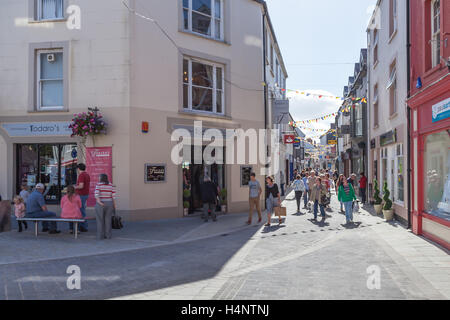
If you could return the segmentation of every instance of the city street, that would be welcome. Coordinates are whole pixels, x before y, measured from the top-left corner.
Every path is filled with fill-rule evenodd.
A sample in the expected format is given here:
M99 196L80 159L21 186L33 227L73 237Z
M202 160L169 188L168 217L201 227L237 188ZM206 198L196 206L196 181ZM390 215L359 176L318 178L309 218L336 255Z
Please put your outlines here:
M113 233L114 240L98 242L94 238L94 229L75 240L67 233L55 236L43 234L36 240L31 230L21 234L14 231L0 236L0 299L178 299L182 300L201 299L274 299L450 299L450 255L445 250L412 233L396 222L387 223L380 217L374 216L370 206L355 215L355 226L346 227L335 195L325 223L313 223L311 213L296 214L292 191L282 203L289 209L283 225L278 226L274 218L271 228L260 225L245 226L246 213L220 216L217 222L204 223L198 217L183 219L126 224L125 229ZM81 273L81 289L69 290L66 284L69 276L66 272L70 265L79 266ZM368 284L371 270L379 270L379 289Z

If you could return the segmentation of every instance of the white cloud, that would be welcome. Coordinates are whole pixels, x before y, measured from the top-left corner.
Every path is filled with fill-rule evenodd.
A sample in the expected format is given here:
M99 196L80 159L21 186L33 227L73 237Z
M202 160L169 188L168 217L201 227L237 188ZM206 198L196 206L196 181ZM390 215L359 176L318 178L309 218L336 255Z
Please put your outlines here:
M319 98L316 96L307 96L294 92L290 92L286 95L290 98L290 112L295 121L301 121L315 119L338 111L342 103L341 99L335 99L323 97L324 98ZM317 123L301 124L301 126L316 129L330 129L330 124L334 122L334 117L325 120L321 120ZM331 93L323 90L299 90L299 92L332 96L335 96ZM319 138L321 134L307 130L300 129L309 137Z

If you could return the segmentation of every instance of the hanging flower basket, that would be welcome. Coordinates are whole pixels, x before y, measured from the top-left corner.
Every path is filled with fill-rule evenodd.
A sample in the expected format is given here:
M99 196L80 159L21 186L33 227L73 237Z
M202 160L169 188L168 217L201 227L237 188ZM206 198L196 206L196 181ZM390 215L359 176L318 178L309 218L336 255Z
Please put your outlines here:
M107 126L106 122L104 121L103 116L99 113L97 108L93 109L89 108L89 112L85 112L77 114L75 114L69 127L72 129L72 133L71 137L80 137L85 139L89 136L93 136L102 134L106 134Z

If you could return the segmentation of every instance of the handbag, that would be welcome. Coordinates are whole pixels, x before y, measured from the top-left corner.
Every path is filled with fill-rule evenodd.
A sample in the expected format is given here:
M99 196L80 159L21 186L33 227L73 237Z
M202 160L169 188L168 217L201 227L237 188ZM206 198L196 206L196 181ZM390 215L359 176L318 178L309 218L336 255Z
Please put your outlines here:
M116 215L116 212L115 209L112 218L112 229L114 229L119 230L123 228L122 218L121 217Z
M358 201L355 201L353 207L353 211L354 213L358 213L360 208L359 209L359 205Z

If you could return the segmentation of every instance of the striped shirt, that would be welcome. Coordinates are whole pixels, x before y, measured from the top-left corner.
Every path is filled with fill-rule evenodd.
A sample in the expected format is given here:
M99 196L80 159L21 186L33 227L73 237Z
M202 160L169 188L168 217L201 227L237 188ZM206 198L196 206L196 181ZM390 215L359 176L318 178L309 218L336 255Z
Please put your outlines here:
M101 200L109 200L116 199L116 193L115 188L112 184L108 184L100 183L96 185L95 192L95 198L99 198Z

